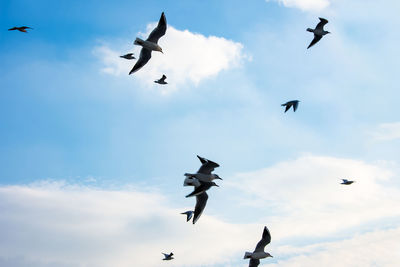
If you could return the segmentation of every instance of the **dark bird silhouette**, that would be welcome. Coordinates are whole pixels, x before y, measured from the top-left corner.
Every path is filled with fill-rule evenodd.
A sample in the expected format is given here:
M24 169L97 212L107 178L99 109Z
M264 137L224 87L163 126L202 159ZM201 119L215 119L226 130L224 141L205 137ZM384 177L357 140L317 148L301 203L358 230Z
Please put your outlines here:
M128 60L135 59L135 58L133 53L130 53L120 56L121 58L128 59Z
M190 221L191 217L192 218L194 211L187 211L182 213L180 213L186 215L187 219L187 222Z
M260 263L260 259L270 257L274 257L268 253L264 251L266 245L268 245L271 241L271 236L269 231L267 227L265 226L263 231L262 238L258 243L253 253L249 252L245 252L244 259L250 259L249 266L250 267L257 267Z
M285 110L285 114L293 105L293 109L294 113L296 111L298 107L298 103L301 101L297 100L291 100L293 101L289 101L281 105L282 106L286 106Z
M175 259L171 256L175 255L171 252L170 254L161 253L164 255L164 259L162 260L170 260Z
M342 179L343 182L340 184L346 185L350 185L356 181L351 181L346 179Z
M158 44L158 40L165 34L167 27L166 16L165 18L164 12L162 12L158 25L150 34L146 41L139 38L136 38L135 43L133 44L142 46L141 52L138 60L132 69L129 74L131 74L137 71L141 68L150 60L152 51L156 51L163 52L161 47Z
M327 20L323 18L319 18L320 20L315 29L308 28L307 31L312 32L314 33L314 37L313 39L307 48L308 49L320 41L323 36L330 33L329 31L325 31L324 29L324 25L328 23L328 20Z
M219 167L219 164L205 158L201 157L197 155L202 164L196 174L190 173L183 174L187 177L184 182L184 186L199 186L199 182L198 181L210 182L215 179L218 179L223 180L216 174L212 174L215 168Z
M188 195L187 194L186 198L199 195L203 193L209 189L213 186L215 186L219 187L218 185L213 182L206 182L198 181L200 182L200 186L195 187L194 191Z
M27 29L33 29L33 28L26 26L22 26L20 27L15 27L8 29L10 31L17 30L21 32L28 33Z
M167 77L164 75L163 74L162 78L160 78L160 79L153 82L164 85L168 83L166 82L165 81Z

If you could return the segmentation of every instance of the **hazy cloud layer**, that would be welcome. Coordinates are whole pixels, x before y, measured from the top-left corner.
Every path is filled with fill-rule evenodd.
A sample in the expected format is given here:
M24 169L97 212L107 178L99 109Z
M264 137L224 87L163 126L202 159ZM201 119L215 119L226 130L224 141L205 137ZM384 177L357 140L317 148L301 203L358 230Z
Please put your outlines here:
M234 178L224 180L224 189L226 195L234 195L237 202L230 205L241 214L244 209L252 211L258 219L252 223L242 222L231 223L204 213L199 223L194 226L185 222L184 216L179 213L191 207L181 207L181 203L173 203L157 191L146 189L148 193L132 188L125 190L108 190L62 183L46 182L22 186L0 186L0 235L0 262L10 266L160 266L162 252L173 251L176 255L175 266L247 266L241 259L245 250L252 250L259 238L262 226L266 224L271 229L273 240L268 249L275 257L267 262L281 266L317 266L323 261L328 266L337 266L336 255L340 257L340 266L395 266L399 259L397 241L400 234L399 210L400 192L390 186L391 179L396 178L389 168L354 160L328 157L306 156L294 160L280 163L262 170L238 175ZM219 203L215 197L209 210L218 209L222 214L231 212L232 208ZM340 186L340 178L353 178L358 181L352 186Z
M400 122L396 122L392 123L383 123L379 125L377 129L373 132L371 134L374 139L378 141L390 141L398 139L400 139Z

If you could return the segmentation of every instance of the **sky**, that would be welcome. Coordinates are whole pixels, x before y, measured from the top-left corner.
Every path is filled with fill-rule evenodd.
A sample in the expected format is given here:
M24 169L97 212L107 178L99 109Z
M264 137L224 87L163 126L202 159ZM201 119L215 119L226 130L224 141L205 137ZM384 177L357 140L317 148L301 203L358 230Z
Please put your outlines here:
M392 0L382 2L370 0L254 0L246 2L234 0L206 1L181 0L175 1L38 1L2 0L0 6L0 206L0 266L17 267L80 266L84 267L173 266L199 267L248 266L248 260L243 260L244 252L253 251L266 225L271 232L272 242L265 249L275 257L262 260L260 266L397 266L400 261L400 157L400 120L398 114L400 53L399 16L400 2ZM207 208L194 226L179 213L195 208L195 198L184 198L193 188L183 187L184 173L197 171L200 165L196 154L221 164L215 171L224 180L216 182L220 187L210 188ZM168 25L166 35L158 41L165 54L155 52L147 65L133 75L127 75L135 62L118 58L129 51L139 55L140 47L132 45L136 37L146 38L157 22L164 11ZM318 24L318 17L329 19L325 29L331 32L312 48L306 49L314 36L305 30ZM297 111L285 113L281 104L294 99L301 100ZM23 24L34 28L27 34L6 29ZM175 253L175 260L164 262L161 253ZM162 86L154 83L164 73L169 85ZM340 185L341 179L356 180L351 186Z

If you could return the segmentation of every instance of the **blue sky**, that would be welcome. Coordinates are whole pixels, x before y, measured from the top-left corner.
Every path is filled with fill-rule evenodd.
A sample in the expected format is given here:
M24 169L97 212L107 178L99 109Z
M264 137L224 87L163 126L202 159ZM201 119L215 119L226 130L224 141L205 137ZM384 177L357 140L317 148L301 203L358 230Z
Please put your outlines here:
M109 266L118 259L118 266L159 266L160 251L173 250L177 256L170 266L246 266L241 255L256 244L265 224L271 229L273 241L269 250L275 257L261 262L267 266L318 266L325 259L328 266L338 266L329 259L336 253L342 256L341 266L395 266L398 255L391 254L394 238L400 236L400 214L398 210L400 123L396 107L398 101L399 35L394 31L400 23L396 13L400 6L395 0L383 4L376 1L304 0L261 1L238 1L120 1L116 3L101 1L1 1L0 6L0 125L0 197L4 211L0 218L0 234L12 231L27 233L19 237L9 236L0 243L0 261L9 266ZM225 179L219 183L221 187L211 189L209 202L203 216L193 228L178 213L192 207L195 201L183 198L191 189L182 187L184 173L195 171L199 166L196 154L216 161L222 166L215 171ZM132 45L136 36L146 36L163 11L167 14L168 30L160 42L165 54L155 53L148 65L134 75L127 75L134 62L121 60L118 56L133 51L137 56L140 50ZM304 29L316 26L319 16L329 19L326 29L332 32L310 49L306 49L313 36ZM297 113L284 113L280 104L293 99L301 100ZM27 34L7 31L11 26L28 25L35 28ZM355 186L344 188L339 186L340 178L357 179ZM163 87L152 83L165 72L169 84ZM360 259L369 249L384 253L384 260L373 255ZM105 242L114 248L102 258L96 259L91 254L105 254ZM154 230L157 244L142 241ZM355 246L359 247L353 255L337 248ZM83 244L82 251L67 248L73 243ZM197 245L208 247L201 252L187 249ZM109 234L105 237L91 233L90 229ZM28 228L26 224L41 216L41 220ZM363 239L376 245L362 248ZM55 254L54 247L66 252ZM103 204L110 209L99 209Z

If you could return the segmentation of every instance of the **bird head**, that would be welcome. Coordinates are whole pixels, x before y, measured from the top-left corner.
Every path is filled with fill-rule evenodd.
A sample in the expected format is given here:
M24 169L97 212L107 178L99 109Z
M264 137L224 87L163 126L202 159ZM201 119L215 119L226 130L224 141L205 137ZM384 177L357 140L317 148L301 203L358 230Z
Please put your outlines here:
M266 252L266 257L273 257L271 254L267 253Z
M212 186L216 186L219 187L215 182L212 182Z
M161 47L157 45L157 47L156 51L158 51L162 53L163 53L162 48Z

